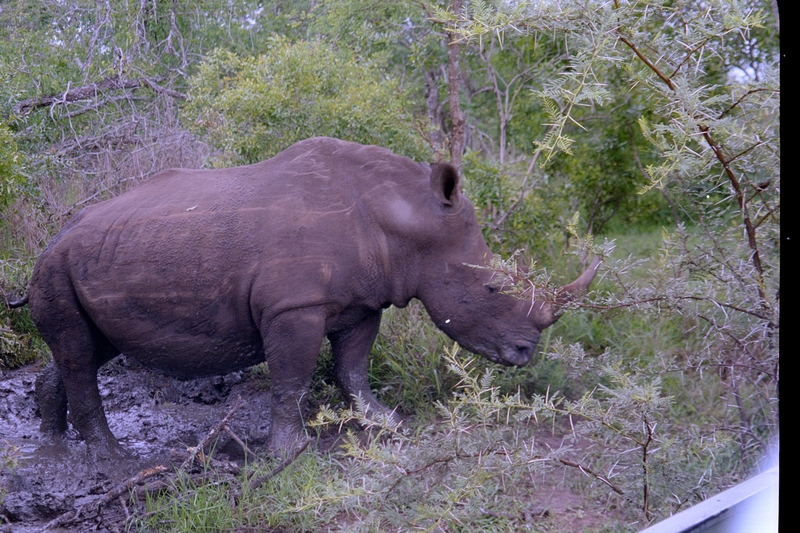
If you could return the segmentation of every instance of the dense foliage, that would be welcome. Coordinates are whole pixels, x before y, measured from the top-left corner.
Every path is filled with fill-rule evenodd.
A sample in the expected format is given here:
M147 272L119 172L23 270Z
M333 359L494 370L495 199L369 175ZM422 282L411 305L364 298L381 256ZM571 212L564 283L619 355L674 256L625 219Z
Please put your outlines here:
M583 481L587 499L603 498L632 529L682 509L748 475L777 439L780 301L780 147L779 20L775 3L753 0L671 1L387 1L325 0L310 2L235 0L105 2L38 0L0 3L0 290L21 296L37 256L64 221L80 207L108 197L163 168L230 165L264 159L306 136L324 135L377 144L420 160L457 157L489 242L501 256L494 267L505 288L526 299L571 276L590 253L605 258L597 288L546 336L536 362L527 368L504 371L455 353L415 306L407 314L392 310L374 351L370 376L381 399L418 419L416 434L370 422L381 437L362 447L353 439L343 456L303 458L267 491L249 495L252 514L228 519L302 531L333 527L363 531L389 529L459 530L525 527L524 509L502 510L536 484L537 477L568 468L573 486ZM25 310L0 310L0 369L47 357ZM576 447L547 450L532 445L547 419ZM364 413L323 408L318 427L362 417ZM322 403L332 400L322 377L315 393ZM185 498L154 504L154 508L187 506Z
M413 119L406 110L407 104L396 83L386 79L379 64L356 62L354 56L320 41L288 42L285 38L275 37L268 42L266 52L252 58L242 58L223 50L214 51L200 64L198 73L190 81L190 98L185 108L185 115L191 128L222 152L214 164L252 163L266 159L298 141L315 136L326 136L387 147L399 154L426 160L430 154L422 138L413 130Z

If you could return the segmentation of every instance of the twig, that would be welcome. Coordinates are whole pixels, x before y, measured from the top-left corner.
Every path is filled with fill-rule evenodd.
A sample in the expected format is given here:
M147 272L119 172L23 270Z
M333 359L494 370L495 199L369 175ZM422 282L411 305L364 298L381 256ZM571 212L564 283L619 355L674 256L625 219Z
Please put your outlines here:
M225 427L234 413L245 404L240 395L238 396L235 404L223 419L215 426L208 433L200 442L197 446L188 449L189 456L182 464L180 468L182 470L186 470L191 467L197 455L201 454L204 448L214 440Z
M117 498L127 491L130 491L134 486L155 475L165 472L168 469L163 465L158 465L141 471L134 476L112 489L96 500L77 509L60 515L46 524L39 531L44 531L69 524L94 518L97 514L100 508Z
M130 520L131 519L131 515L124 498L120 496L118 500L122 508L125 515L126 522Z
M565 465L577 468L583 472L591 475L607 485L615 492L619 494L624 496L624 492L619 488L613 484L605 477L595 472L590 468L582 465L578 463L565 459L559 459L560 462Z
M778 93L781 91L776 91L772 89L760 88L749 90L738 98L735 102L721 113L718 118L719 119L723 118L726 114L730 112L738 106L749 96L756 93L761 92L774 92Z
M252 479L249 484L251 490L255 490L262 484L277 475L296 460L305 450L311 441L312 439L308 438L303 441L299 442L295 448L283 461L267 474Z

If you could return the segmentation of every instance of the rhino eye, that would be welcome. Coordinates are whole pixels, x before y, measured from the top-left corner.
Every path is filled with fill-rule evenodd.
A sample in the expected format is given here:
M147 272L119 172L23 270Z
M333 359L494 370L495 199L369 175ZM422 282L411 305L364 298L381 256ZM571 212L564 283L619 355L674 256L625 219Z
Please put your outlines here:
M490 293L494 293L498 292L498 287L491 285L484 285L484 286L487 290Z

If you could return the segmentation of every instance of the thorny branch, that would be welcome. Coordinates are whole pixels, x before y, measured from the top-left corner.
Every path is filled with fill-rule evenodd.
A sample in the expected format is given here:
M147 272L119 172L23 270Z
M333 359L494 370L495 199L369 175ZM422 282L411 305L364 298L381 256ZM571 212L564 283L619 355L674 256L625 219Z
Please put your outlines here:
M620 35L620 40L628 46L659 78L666 83L671 90L675 91L677 88L672 80L658 69L633 43L624 36Z
M718 116L718 120L722 118L742 103L747 97L751 95L759 92L763 92L768 91L772 93L773 89L758 88L754 89L750 89L741 96L730 106Z
M603 305L582 303L576 304L583 308L605 311L633 307L640 305L653 303L666 302L677 300L706 301L715 305L753 316L762 320L770 321L769 317L763 314L747 309L744 309L734 305L718 301L712 298L697 296L679 296L673 295L671 296L658 296L638 300L623 302L611 305Z
M703 125L698 126L705 139L714 152L718 160L721 164L734 190L740 210L742 213L748 239L748 244L753 252L752 257L753 263L759 275L763 276L763 270L757 245L755 228L751 221L747 210L744 193L740 183L736 175L730 167L730 162L725 155L722 149L711 136L710 127ZM762 300L766 300L766 296L763 291L763 283L758 283L758 289Z

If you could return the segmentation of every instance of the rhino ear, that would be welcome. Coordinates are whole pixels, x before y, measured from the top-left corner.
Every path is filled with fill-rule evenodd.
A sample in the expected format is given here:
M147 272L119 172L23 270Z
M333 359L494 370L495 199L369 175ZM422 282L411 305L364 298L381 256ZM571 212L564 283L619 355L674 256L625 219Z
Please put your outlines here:
M445 163L435 163L431 165L431 171L430 182L433 195L443 203L448 206L452 206L457 203L460 192L460 178L457 171L452 165Z

